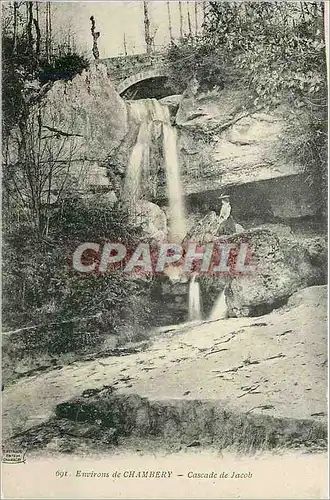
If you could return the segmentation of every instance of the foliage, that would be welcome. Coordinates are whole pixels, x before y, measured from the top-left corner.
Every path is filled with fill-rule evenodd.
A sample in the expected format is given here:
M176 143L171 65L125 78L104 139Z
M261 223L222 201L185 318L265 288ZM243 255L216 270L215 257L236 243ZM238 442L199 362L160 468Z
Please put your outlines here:
M119 208L113 210L104 206L102 210L89 208L79 199L67 200L51 221L51 231L47 239L43 239L27 225L14 228L4 241L3 258L5 265L3 271L3 322L7 329L30 325L45 325L43 333L39 338L43 343L42 348L50 352L65 352L82 347L82 336L86 335L86 320L75 322L75 318L87 318L98 315L92 322L93 345L97 343L107 334L114 334L129 338L137 338L142 334L149 318L148 293L150 284L148 280L135 281L124 277L120 271L113 271L103 276L96 274L83 275L76 272L71 265L72 252L80 242L91 241L100 243L106 239L114 241L122 241L129 244L137 241L139 231L129 228L126 213ZM38 340L34 339L32 344L38 344Z
M71 260L73 252L79 243L89 241L102 243L106 240L121 241L129 245L134 245L139 236L139 230L130 226L127 213L118 206L112 208L97 202L97 193L91 203L77 196L77 171L85 168L85 158L81 152L81 136L75 132L74 115L64 130L58 130L52 110L44 106L43 97L56 79L69 80L88 67L88 60L72 48L51 38L50 25L50 1L44 6L36 2L14 2L9 9L3 33L3 97L4 131L3 152L4 161L3 190L4 239L3 248L3 321L6 329L37 326L18 336L17 343L23 342L23 352L35 354L41 352L55 354L72 351L81 351L84 347L99 346L107 335L114 334L122 341L142 338L149 316L149 280L132 281L117 270L103 276L78 274L72 267ZM48 18L46 32L39 26L40 10L45 7ZM76 168L73 176L72 165Z
M6 209L4 218L5 224L15 224L15 220L28 220L31 226L38 230L40 234L47 235L49 228L49 221L54 204L62 201L76 188L78 172L85 170L85 162L81 154L80 139L74 132L74 118L68 123L66 133L57 132L55 119L52 115L52 110L48 111L41 103L31 109L27 117L21 118L18 124L10 133L4 144L4 163L5 167L3 179L4 197Z
M3 130L4 134L8 133L18 121L22 112L24 105L23 91L24 89L24 81L21 74L19 61L12 57L12 41L10 37L3 35L2 40L2 113L4 118L3 123Z
M326 67L322 4L306 2L247 2L241 3L209 1L204 26L204 34L198 38L185 37L177 44L172 44L169 50L169 58L173 63L171 71L183 82L196 71L218 75L218 84L227 80L227 73L232 74L233 68L240 80L240 84L247 83L255 93L256 99L276 104L284 96L295 100L308 94L315 96L319 95L326 90ZM180 65L176 64L180 58Z
M43 98L55 80L69 80L88 67L88 61L83 55L76 52L70 44L61 39L52 38L50 30L50 1L43 5L36 2L12 2L4 11L7 15L2 37L3 45L3 149L4 171L3 188L6 212L5 220L15 214L17 218L29 221L30 225L44 235L49 231L50 206L54 196L58 203L68 195L68 184L73 181L72 165L85 165L80 153L79 135L74 133L74 123L70 123L64 132L56 130L56 124L51 110L47 113L43 104ZM45 14L45 8L47 16L46 28L40 24Z
M293 163L303 165L307 174L306 181L311 185L316 182L320 187L321 201L323 205L321 210L326 210L328 193L327 192L328 179L327 160L327 122L323 116L323 112L317 106L309 105L311 106L296 110L287 115L287 125L285 131L278 148L278 153Z
M63 80L67 81L71 79L78 74L81 74L81 72L89 67L89 61L83 55L72 53L67 53L67 54L57 57L51 62L44 61L40 61L39 67L38 78L41 83L45 83L50 81Z
M78 243L88 241L101 242L107 239L113 241L120 241L127 245L137 243L140 232L140 228L131 228L129 220L129 216L125 209L117 205L113 207L102 203L98 203L97 195L93 195L92 203L80 198L68 198L63 205L61 204L56 207L51 219L49 237L55 241L72 242Z
M198 80L202 89L208 90L216 86L222 88L226 66L219 57L218 52L213 49L210 51L208 45L203 38L193 38L189 35L180 40L178 44L172 43L168 51L168 58L170 62L170 66L171 70L170 77L173 86L177 88L179 92L183 92L187 86L187 82L194 76L198 76ZM180 65L177 65L178 61L180 61Z

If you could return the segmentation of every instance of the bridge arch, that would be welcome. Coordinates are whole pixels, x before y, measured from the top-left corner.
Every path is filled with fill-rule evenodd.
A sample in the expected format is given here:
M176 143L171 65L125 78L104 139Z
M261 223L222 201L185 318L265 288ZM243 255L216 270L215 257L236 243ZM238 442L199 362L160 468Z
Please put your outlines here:
M168 72L163 68L159 69L158 67L154 69L150 69L142 71L132 75L120 82L117 88L117 93L122 94L128 89L134 85L145 80L158 79L163 79L168 77Z

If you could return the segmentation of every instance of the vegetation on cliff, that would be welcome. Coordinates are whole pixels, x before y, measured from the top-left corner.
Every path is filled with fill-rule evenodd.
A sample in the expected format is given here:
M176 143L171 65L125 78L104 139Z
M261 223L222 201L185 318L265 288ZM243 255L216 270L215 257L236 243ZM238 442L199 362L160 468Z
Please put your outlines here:
M89 66L88 60L84 54L79 53L76 48L71 35L67 34L57 36L52 32L51 23L51 4L41 5L37 2L13 2L3 6L2 57L2 71L3 93L2 106L5 119L3 129L5 137L19 121L24 121L29 113L30 102L43 96L49 87L41 88L46 84L59 80L70 80Z
M143 301L149 282L134 282L115 272L105 276L83 276L75 273L70 262L74 250L81 243L87 241L102 242L106 239L133 244L139 233L138 229L130 228L126 211L117 206L112 208L95 204L88 207L68 182L71 169L83 156L80 140L82 136L72 127L59 130L51 119L51 115L44 118L45 99L57 80L68 81L88 67L88 59L77 50L72 33L55 33L51 26L52 16L50 1L42 5L37 2L13 2L4 7L3 46L3 235L3 322L6 330L22 329L22 353L45 352L55 354L100 346L106 335L119 335L121 342L131 338L132 333L127 326L128 322L135 331L135 338L139 337L148 313L148 301L137 308L140 312L134 316L135 305ZM90 332L85 318L94 318Z

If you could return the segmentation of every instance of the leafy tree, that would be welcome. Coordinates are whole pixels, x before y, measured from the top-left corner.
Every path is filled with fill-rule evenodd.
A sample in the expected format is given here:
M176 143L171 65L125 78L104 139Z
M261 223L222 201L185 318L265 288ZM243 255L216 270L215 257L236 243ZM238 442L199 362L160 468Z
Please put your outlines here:
M25 120L29 113L30 106L38 99L43 97L48 88L45 84L59 80L69 80L89 67L89 62L84 55L73 51L71 45L59 40L56 43L51 34L51 15L50 2L46 3L47 22L44 30L40 27L39 20L41 7L38 2L13 2L3 7L5 20L2 35L2 69L3 97L2 101L3 121L3 131L5 138L16 124Z
M51 118L44 123L42 108L42 100L55 80L69 80L88 67L88 61L83 55L72 51L71 42L67 44L62 40L55 40L52 34L51 7L49 1L43 7L36 2L14 2L5 8L6 20L3 32L3 118L4 198L5 218L10 225L14 222L13 218L28 219L31 225L42 234L48 233L50 200L54 197L54 186L56 186L57 203L67 194L66 183L71 174L72 162L77 161L77 138L69 129L65 136L52 128ZM45 8L46 25L40 27L41 7Z
M45 83L50 81L63 80L67 81L72 79L78 74L89 67L89 61L82 55L74 53L70 53L57 57L50 63L46 61L40 61L39 68L38 78L41 83Z

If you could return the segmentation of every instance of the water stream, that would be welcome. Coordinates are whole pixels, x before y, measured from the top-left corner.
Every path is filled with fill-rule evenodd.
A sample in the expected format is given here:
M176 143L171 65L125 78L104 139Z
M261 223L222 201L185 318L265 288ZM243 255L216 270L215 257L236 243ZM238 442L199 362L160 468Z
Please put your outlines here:
M187 231L183 191L181 183L180 166L178 157L176 129L170 124L170 114L168 106L160 104L156 99L141 99L143 100L132 101L129 103L134 119L140 123L137 139L131 154L124 184L123 198L132 211L142 195L141 177L143 168L150 171L153 167L150 163L150 148L152 140L152 125L156 122L160 122L162 125L164 160L164 168L166 176L166 182L168 198L169 218L169 231L167 236L168 242L180 243L186 235Z
M140 198L141 194L141 178L143 161L146 159L148 162L149 152L150 136L151 124L146 121L143 121L140 126L138 134L137 140L132 150L126 175L124 184L123 197L130 211L133 212L137 202Z
M218 320L227 318L227 314L228 310L226 302L225 293L224 289L218 296L212 309L211 313L209 317L210 320Z
M193 276L190 281L189 286L188 300L189 308L189 321L201 320L201 309L200 290L200 286L198 282L197 280L196 282L195 276Z
M167 185L167 191L169 203L169 212L170 216L169 225L169 233L168 238L170 242L181 243L187 233L187 225L185 212L184 199L181 181L180 170L177 148L177 137L175 128L169 123L163 123L164 145L165 166Z

